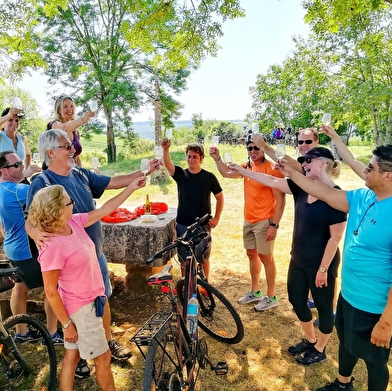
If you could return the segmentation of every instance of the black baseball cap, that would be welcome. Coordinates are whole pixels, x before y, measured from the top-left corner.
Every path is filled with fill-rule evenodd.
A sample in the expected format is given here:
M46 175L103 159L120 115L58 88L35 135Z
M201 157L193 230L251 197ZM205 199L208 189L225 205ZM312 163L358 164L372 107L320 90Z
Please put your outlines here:
M331 151L328 149L324 147L317 147L309 150L304 155L297 158L297 161L302 164L307 158L317 158L322 157L327 158L333 160L335 160L333 155Z

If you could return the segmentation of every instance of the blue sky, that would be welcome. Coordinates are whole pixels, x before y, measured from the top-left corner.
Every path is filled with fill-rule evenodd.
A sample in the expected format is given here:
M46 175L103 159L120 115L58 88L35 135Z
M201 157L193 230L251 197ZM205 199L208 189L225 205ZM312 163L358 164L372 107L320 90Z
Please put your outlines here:
M248 88L255 84L257 74L266 72L269 67L274 64L279 64L295 49L291 38L296 35L307 37L309 33L309 28L304 21L304 11L301 5L301 0L241 0L241 4L246 13L246 18L226 22L223 28L224 36L219 39L220 50L217 57L205 60L199 69L192 74L188 83L188 90L178 97L184 107L180 120L190 120L193 113L202 114L203 119L242 120L251 110L251 101ZM35 74L31 77L27 77L18 85L29 91L34 98L39 102L43 112L49 115L51 107L46 103L48 94L46 80L43 76ZM133 117L133 121L149 121L153 116L152 108L137 114ZM56 95L66 91L60 90L51 92Z

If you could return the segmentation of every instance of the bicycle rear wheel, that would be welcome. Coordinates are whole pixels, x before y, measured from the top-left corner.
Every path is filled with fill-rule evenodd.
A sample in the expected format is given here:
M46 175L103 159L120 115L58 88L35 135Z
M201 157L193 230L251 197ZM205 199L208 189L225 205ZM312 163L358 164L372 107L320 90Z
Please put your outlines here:
M165 391L169 390L174 391L182 391L181 385L184 380L188 378L192 365L190 358L190 352L183 333L181 336L182 362L183 366L180 366L179 357L179 336L177 328L167 326L158 332L156 336L152 341L147 354L144 374L143 391ZM193 389L190 385L189 390Z
M204 280L197 278L197 296L199 304L199 311L198 324L202 330L220 342L224 342L230 344L235 344L240 342L243 338L244 334L244 330L242 322L236 310L224 295ZM177 284L178 297L181 303L184 304L184 279L180 279Z
M9 317L3 323L11 339L10 344L5 341L0 341L3 346L1 357L2 370L0 374L0 390L20 390L26 391L28 390L51 391L56 389L56 372L57 366L55 349L49 333L44 325L36 318L30 315L23 314ZM36 339L25 342L12 343L15 341L16 327L21 325L26 325L31 334Z

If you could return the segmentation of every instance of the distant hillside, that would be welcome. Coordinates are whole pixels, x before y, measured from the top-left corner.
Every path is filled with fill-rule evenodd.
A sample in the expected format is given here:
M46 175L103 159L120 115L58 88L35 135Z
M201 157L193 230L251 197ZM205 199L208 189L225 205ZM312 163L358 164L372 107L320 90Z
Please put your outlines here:
M133 125L134 131L142 138L150 139L154 140L154 129L153 124L149 121L146 121L142 122L135 122ZM190 128L192 128L192 121L190 120L185 120L181 121L174 121L175 128L185 127ZM242 126L246 124L241 120L228 120L231 122L236 123Z

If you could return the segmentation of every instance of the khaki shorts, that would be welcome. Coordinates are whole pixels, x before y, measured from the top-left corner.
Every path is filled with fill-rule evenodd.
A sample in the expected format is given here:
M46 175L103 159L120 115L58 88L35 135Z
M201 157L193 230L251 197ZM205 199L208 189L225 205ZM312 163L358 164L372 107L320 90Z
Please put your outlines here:
M265 236L266 236L266 232L270 225L270 221L267 219L254 224L248 222L244 219L243 228L243 240L245 250L256 249L259 254L269 254L273 252L274 246L274 241L266 241Z
M84 359L93 359L105 353L109 348L104 329L102 318L96 316L94 301L82 307L72 315L70 317L75 325L78 333L78 341L75 343L64 342L65 349L74 350L79 350L80 357Z

